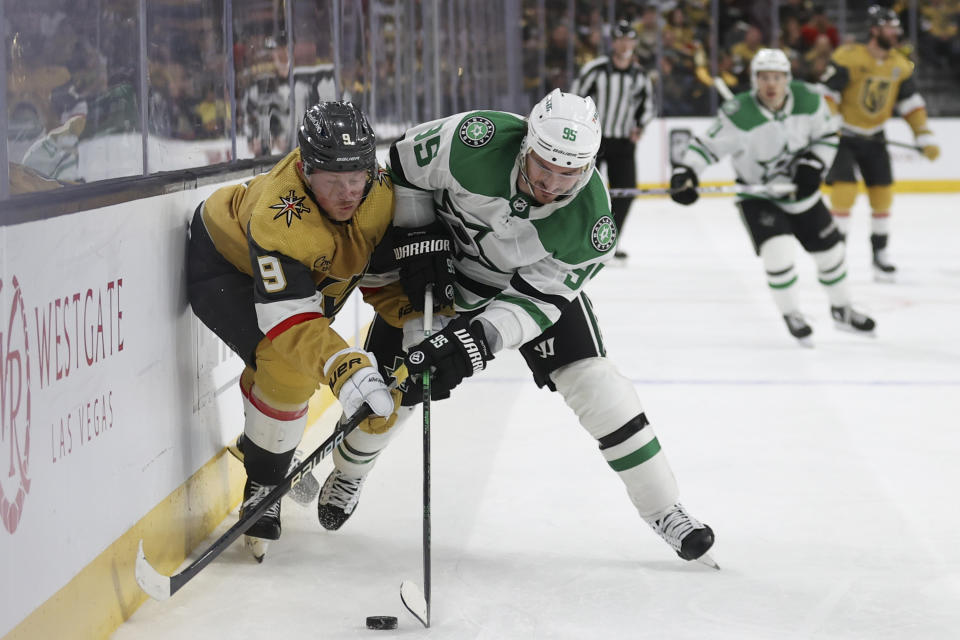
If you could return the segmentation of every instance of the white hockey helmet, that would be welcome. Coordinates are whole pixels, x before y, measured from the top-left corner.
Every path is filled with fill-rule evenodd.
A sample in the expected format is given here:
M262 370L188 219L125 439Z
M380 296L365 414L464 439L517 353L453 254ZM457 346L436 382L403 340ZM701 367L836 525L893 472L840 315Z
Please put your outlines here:
M522 143L519 160L521 171L525 172L526 159L531 151L547 162L566 168L583 168L581 177L572 188L562 195L570 196L580 190L590 180L601 141L601 127L596 106L593 99L555 89L533 107L528 118L527 133Z
M792 80L791 64L786 54L781 49L761 48L757 52L753 57L750 65L751 85L754 90L757 88L757 76L760 71L775 71L785 73L788 84Z

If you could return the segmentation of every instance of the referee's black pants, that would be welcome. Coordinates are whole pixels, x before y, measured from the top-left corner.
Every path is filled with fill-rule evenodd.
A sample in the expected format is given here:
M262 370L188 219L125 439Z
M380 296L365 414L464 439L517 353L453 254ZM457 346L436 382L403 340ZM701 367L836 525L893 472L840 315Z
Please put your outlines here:
M635 150L636 144L628 138L613 138L603 137L598 155L598 162L606 163L606 171L611 188L636 188L637 180L636 173ZM613 215L619 233L622 237L625 222L633 197L622 197L612 198L611 202Z

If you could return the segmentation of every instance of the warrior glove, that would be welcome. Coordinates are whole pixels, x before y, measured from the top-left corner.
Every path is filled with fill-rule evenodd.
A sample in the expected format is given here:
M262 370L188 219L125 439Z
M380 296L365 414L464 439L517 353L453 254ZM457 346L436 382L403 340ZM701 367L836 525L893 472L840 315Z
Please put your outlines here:
M792 163L793 171L793 182L797 186L793 197L797 200L802 200L816 193L819 189L825 167L823 161L817 156L809 151L796 157Z
M422 312L424 308L424 294L426 285L433 284L434 310L439 310L452 305L454 298L454 272L450 238L441 222L437 221L422 227L410 228L394 227L392 234L394 256L399 264L401 284L414 310Z
M697 175L693 169L684 165L676 165L673 170L670 181L670 197L676 202L683 205L689 205L694 203L699 197L697 189L699 182Z
M485 368L486 364L494 358L485 337L482 326L478 323L471 323L462 316L454 319L440 332L411 347L406 358L407 369L412 374L422 373L432 367L435 378L431 377L431 385L436 381L436 389L431 388L431 398L438 399L448 397L450 391L464 379Z

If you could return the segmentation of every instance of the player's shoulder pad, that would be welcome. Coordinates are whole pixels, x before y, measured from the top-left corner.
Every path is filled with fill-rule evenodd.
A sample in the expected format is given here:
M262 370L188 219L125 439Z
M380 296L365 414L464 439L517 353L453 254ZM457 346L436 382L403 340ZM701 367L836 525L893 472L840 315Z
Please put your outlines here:
M789 88L793 96L793 114L810 114L814 113L818 110L823 99L822 92L818 90L815 85L799 80L795 80L790 83Z
M449 155L449 174L464 188L471 192L491 196L501 196L510 190L509 180L510 172L520 151L521 143L526 133L526 121L521 117L510 113L495 111L473 111L453 119L456 125L455 129L445 135L452 136Z
M900 69L904 80L913 73L915 65L903 52L897 49L891 49L890 55L897 68Z
M847 66L853 62L857 56L866 53L866 46L861 43L848 43L838 47L831 56L831 61L840 65Z
M595 260L613 250L618 236L618 230L611 214L609 196L602 178L595 169L594 175L585 187L567 204L545 218L531 219L538 232L542 244L555 258L565 263L573 265Z
M759 109L758 102L750 91L736 94L733 98L724 102L720 108L720 112L735 126L739 129L747 131L766 122L766 118Z
M525 120L521 117L510 113L497 111L473 111L464 114L456 125L455 146L465 149L479 149L496 143L518 132L525 132L526 128Z

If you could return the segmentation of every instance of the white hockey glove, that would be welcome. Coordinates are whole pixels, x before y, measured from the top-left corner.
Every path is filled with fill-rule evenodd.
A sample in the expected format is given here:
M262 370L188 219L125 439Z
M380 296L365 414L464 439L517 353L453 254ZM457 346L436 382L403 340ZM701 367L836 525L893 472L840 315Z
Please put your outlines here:
M324 373L334 394L338 399L346 417L353 416L365 402L375 414L382 417L389 417L394 411L394 400L377 368L377 363L374 354L355 348L348 348L335 353L325 364Z

